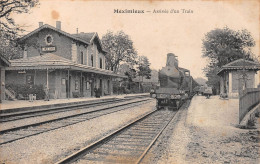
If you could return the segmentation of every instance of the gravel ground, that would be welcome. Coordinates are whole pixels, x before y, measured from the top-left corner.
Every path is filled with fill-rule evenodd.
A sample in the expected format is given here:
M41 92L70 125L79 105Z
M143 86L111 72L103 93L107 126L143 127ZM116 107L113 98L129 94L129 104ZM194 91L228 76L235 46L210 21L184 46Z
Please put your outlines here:
M155 105L155 101L136 107L122 111L103 116L63 128L41 134L20 140L7 144L0 146L0 163L30 163L34 164L39 163L52 163L74 152L114 130L125 124L138 116L154 109Z
M195 96L189 108L182 111L179 117L170 124L159 139L148 153L147 158L144 159L143 163L176 163L180 164L193 163L241 163L259 164L260 130L258 125L256 129L247 130L235 128L236 119L230 117L236 116L237 112L236 100L222 101L215 97L205 101L204 97ZM215 105L210 107L209 104Z

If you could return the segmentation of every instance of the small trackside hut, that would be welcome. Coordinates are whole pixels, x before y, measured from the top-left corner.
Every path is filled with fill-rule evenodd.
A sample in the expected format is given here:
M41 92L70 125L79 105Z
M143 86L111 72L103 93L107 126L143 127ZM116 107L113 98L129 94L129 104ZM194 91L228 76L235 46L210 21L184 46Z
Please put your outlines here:
M47 24L39 23L40 27L21 38L19 43L23 46L22 58L10 60L11 66L6 71L6 83L10 85L21 85L24 87L36 86L47 87L49 90L49 95L51 99L82 97L91 97L96 95L95 91L99 91L99 96L109 95L113 95L112 81L116 78L124 78L126 77L112 72L112 71L106 69L106 55L108 52L102 47L101 40L96 32L90 33L84 33L70 34L61 30L61 22L57 21L56 24L56 28Z
M242 59L238 59L225 65L221 67L221 69L217 74L220 78L220 95L223 96L223 95L229 98L238 98L239 96L239 92L240 92L246 88L257 88L259 85L259 76L260 64L257 62L250 61Z

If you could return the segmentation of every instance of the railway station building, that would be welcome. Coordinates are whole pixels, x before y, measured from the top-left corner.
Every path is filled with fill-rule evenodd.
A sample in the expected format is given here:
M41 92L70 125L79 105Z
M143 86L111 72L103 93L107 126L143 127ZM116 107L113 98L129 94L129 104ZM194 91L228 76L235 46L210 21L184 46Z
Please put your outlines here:
M220 71L218 72L218 76L220 76L220 94L224 94L228 95L229 98L238 98L239 94L239 91L245 88L257 88L259 85L259 76L260 64L256 62L246 60L242 59L238 59L223 66L222 67Z
M103 48L97 32L89 33L84 33L70 34L61 30L61 22L57 21L55 27L40 22L37 29L20 38L20 42L23 47L22 57L18 59L10 60L11 65L6 70L6 84L13 84L36 85L41 85L44 87L49 89L50 98L56 98L85 97L90 97L95 96L94 90L99 89L101 96L113 94L112 81L116 78L125 78L125 76L113 73L112 71L106 69L106 56L108 52Z

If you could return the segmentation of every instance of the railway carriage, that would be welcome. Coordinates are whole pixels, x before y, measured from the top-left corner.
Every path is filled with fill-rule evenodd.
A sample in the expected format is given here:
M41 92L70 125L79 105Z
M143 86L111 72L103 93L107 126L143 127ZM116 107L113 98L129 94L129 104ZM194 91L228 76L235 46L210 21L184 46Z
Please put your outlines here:
M172 53L168 53L167 55L167 59L166 66L159 70L159 80L160 86L156 88L155 93L155 97L157 100L157 107L158 109L163 108L174 109L178 109L181 105L186 100L192 96L194 95L193 89L198 85L193 79L190 75L190 71L184 68L180 68L178 65L178 61L177 56L176 56Z

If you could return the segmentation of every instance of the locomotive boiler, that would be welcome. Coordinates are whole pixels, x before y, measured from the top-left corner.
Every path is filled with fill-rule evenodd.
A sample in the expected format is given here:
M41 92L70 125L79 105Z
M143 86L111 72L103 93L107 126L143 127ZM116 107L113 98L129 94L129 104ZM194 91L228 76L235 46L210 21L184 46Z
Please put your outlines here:
M167 59L166 66L159 70L159 82L160 86L156 88L155 93L155 97L157 100L157 107L158 109L164 107L162 108L174 109L178 109L185 100L192 96L193 90L192 92L193 89L197 84L190 75L190 71L184 68L180 68L178 65L178 58L172 53L168 53L167 55Z

